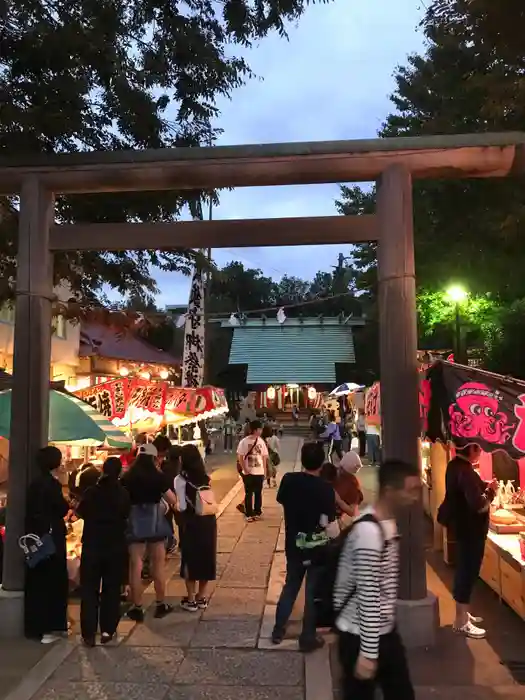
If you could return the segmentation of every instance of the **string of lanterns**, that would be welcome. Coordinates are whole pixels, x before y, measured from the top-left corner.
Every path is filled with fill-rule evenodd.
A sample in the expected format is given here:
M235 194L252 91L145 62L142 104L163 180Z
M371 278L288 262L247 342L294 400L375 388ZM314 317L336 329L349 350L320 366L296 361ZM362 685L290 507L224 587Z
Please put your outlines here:
M276 397L276 388L273 386L269 386L267 389L266 394L269 401L274 401ZM309 385L307 392L308 399L311 401L315 400L317 396L317 391L315 387ZM296 385L294 385L294 388L300 388Z
M149 381L155 373L149 369L140 369L136 370L125 365L119 366L119 374L123 377L127 377L131 374L135 374L142 379ZM163 368L158 371L157 377L163 380L169 380L170 375L169 369Z

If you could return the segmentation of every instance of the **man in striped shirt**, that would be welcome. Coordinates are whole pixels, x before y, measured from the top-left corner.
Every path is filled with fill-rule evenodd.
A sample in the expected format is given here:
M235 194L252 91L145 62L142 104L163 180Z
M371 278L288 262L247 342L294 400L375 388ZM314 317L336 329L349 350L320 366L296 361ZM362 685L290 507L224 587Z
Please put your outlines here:
M376 685L381 688L384 700L414 700L415 696L410 677L404 648L396 628L396 614L399 562L398 538L395 518L399 508L414 504L420 496L421 480L417 466L394 460L387 460L379 467L379 495L375 506L364 510L349 532L341 552L334 591L334 607L338 613L336 624L339 634L339 655L343 670L344 700L374 700Z

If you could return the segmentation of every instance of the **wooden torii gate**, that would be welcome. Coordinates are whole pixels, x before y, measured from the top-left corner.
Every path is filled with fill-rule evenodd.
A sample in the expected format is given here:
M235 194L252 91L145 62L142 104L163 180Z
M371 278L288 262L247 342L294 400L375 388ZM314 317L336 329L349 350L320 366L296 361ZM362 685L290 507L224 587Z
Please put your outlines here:
M53 289L52 265L54 252L72 250L114 251L132 249L206 248L256 246L289 246L309 244L348 244L371 241L378 242L378 264L383 441L384 455L417 463L419 426L415 281L412 211L412 178L503 177L524 172L525 133L509 133L264 145L68 154L0 160L0 195L20 195L20 213L16 292L16 305L9 492L3 584L0 594L1 635L21 634L24 573L18 538L24 533L25 499L36 450L48 443L48 399ZM293 218L261 220L196 221L171 223L54 225L54 196L62 194L284 185L369 181L378 183L377 214L372 216ZM436 603L427 595L423 534L423 511L420 503L407 514L401 525L400 623L412 645L431 643Z

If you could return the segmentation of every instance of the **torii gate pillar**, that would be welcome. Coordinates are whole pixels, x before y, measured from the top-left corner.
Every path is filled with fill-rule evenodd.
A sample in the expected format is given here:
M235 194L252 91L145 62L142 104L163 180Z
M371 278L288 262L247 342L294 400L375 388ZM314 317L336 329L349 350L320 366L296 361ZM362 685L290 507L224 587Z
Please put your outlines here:
M420 434L417 361L417 332L412 193L412 179L408 170L400 165L393 165L385 170L378 182L377 214L379 221L378 262L381 405L383 458L397 458L412 463L420 463L420 455L418 441ZM438 620L436 599L427 593L424 539L424 517L422 500L405 514L399 522L401 559L399 597L399 627L408 647L433 645Z

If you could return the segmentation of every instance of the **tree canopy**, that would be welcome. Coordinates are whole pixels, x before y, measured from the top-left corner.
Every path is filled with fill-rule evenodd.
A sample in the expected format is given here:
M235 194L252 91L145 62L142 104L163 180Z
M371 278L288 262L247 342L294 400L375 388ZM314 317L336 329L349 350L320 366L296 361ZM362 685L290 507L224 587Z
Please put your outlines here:
M480 0L433 0L421 24L427 40L425 54L411 56L395 73L395 92L390 96L394 110L387 116L379 133L379 137L521 130L525 119L525 84L523 80L525 49L521 40L511 48L514 15L509 12L513 0L494 4ZM486 328L488 308L494 311L493 328L497 330L502 310L525 296L525 249L523 245L525 230L525 201L524 178L509 179L414 181L414 213L416 268L421 339L447 321L442 295L451 282L461 282L469 291L477 312L469 315L469 325ZM375 188L369 191L356 187L343 187L337 207L342 214L368 213L375 209ZM355 255L359 274L357 285L373 294L375 282L375 249L373 245L357 246ZM493 338L492 352L502 333L495 331L484 336ZM523 21L524 9L520 7L516 15L517 24ZM490 17L498 17L492 27ZM525 374L525 362L520 374Z
M44 153L211 145L216 137L217 97L229 95L252 76L248 63L238 52L275 30L285 37L287 22L298 20L311 0L87 0L4 0L0 23L0 148L3 157ZM102 297L105 284L123 294L147 296L157 291L151 269L189 271L190 252L177 250L111 253L69 253L56 256L56 277L69 280L72 290L87 298ZM58 222L170 221L177 218L186 204L194 204L202 193L193 192L144 193L60 197L57 203ZM15 274L17 200L0 200L0 271L4 283L0 295L6 297Z
M264 275L260 269L247 268L240 262L234 261L221 268L212 271L209 291L208 312L212 314L247 313L251 312L259 316L266 312L270 314L280 307L286 307L287 316L308 315L336 315L340 313L352 313L358 316L361 312L361 305L356 295L353 269L347 264L352 260L340 253L337 265L332 266L332 271L319 271L312 280L306 280L298 277L285 275L278 281Z

